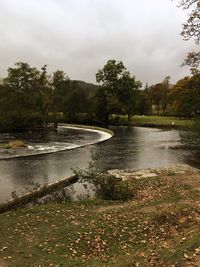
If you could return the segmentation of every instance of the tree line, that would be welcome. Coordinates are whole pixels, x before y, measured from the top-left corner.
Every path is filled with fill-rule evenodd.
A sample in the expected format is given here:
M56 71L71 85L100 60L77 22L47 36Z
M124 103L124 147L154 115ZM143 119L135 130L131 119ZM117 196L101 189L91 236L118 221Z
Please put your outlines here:
M56 124L63 121L77 123L108 123L111 114L127 114L130 120L135 111L136 92L141 86L141 82L135 80L126 69L122 62L118 62L114 60L109 60L102 70L99 70L96 75L96 79L100 86L89 84L84 82L71 80L63 70L57 70L51 76L47 72L47 65L44 65L39 71L36 67L31 67L28 63L20 62L16 63L14 67L9 67L7 76L0 85L0 130L15 130L35 128L39 128L50 123Z
M200 114L200 70L193 68L191 70L191 75L182 78L174 85L170 84L170 77L168 76L161 82L154 85L148 87L147 84L144 91L140 91L140 96L139 101L141 102L138 106L138 113L142 114L155 115L174 116L187 118L198 117Z
M150 86L146 85L141 91L142 83L133 76L129 72L121 61L110 60L96 73L96 80L99 85L89 84L84 82L71 80L63 70L57 70L51 76L47 72L47 66L45 65L39 70L31 66L27 63L21 62L16 63L14 67L9 68L7 76L0 85L0 130L15 130L35 128L39 128L51 123L57 124L59 122L82 123L106 124L113 120L117 120L122 115L126 115L130 122L132 115L162 115L186 117L188 118L200 115L200 73L197 69L193 68L190 75L179 80L175 85L171 85L169 76L159 83Z

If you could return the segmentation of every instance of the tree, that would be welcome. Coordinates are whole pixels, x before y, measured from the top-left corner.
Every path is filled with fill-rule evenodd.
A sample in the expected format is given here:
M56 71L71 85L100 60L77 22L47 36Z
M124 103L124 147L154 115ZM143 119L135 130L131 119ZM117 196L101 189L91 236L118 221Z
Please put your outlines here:
M149 106L151 106L151 110L153 105L155 108L156 113L159 115L161 114L164 115L166 111L168 103L169 85L170 78L168 75L162 82L151 86L148 91L149 92L148 96L149 100Z
M68 97L71 85L69 77L67 76L65 72L61 70L57 70L57 71L53 73L53 76L51 80L52 94L52 112L53 110L55 117L57 113L62 113L65 108L65 99Z
M187 76L181 79L175 84L171 90L170 95L170 96L172 103L173 108L177 115L186 117L199 116L200 114L200 73L198 70L194 69L192 71L192 75L191 77Z
M130 121L131 119L131 115L133 115L135 111L136 98L136 94L137 90L141 87L141 82L135 80L135 76L131 77L129 73L121 61L117 62L116 60L108 60L108 62L104 65L103 69L99 70L96 75L96 80L101 86L100 92L97 94L101 96L101 100L103 100L104 106L106 110L105 117L108 121L109 115L113 113L118 114L127 114Z
M96 92L94 99L94 110L95 116L98 121L106 122L107 123L109 119L109 114L108 107L107 96L105 91L103 87L99 87Z
M66 118L71 122L81 122L83 115L89 112L89 101L85 91L77 85L77 82L73 81L70 85L70 89L67 96L64 99L64 106L63 111L65 115Z
M143 90L139 90L138 93L137 99L136 110L137 114L142 115L148 115L149 113L149 105L148 96L148 92L147 88L149 87L147 87Z
M198 0L182 0L179 5L186 9L191 9L187 22L183 25L183 30L181 34L185 40L190 40L188 39L194 38L197 45L199 45L200 39L200 1ZM192 94L190 94L191 98L189 103L192 105L193 101L195 101L194 106L195 104L195 112L197 116L196 120L191 130L191 134L192 138L186 138L187 142L186 140L187 145L191 146L192 150L195 146L197 153L200 159L200 148L199 144L200 128L200 93L198 88L200 88L199 81L199 75L197 72L195 75L193 71L193 76L190 80L188 84L192 89ZM189 65L195 68L199 67L200 61L200 51L193 51L189 53L188 54L184 62L184 64Z
M16 63L14 68L8 68L8 76L3 81L3 85L9 96L9 100L7 97L7 101L8 106L5 110L6 110L6 116L7 120L6 125L7 128L18 128L37 127L42 125L44 121L44 113L43 100L41 88L43 85L41 81L41 73L35 68L30 67L28 63L20 62Z
M44 116L47 123L49 119L49 115L52 104L52 89L50 85L50 77L47 73L47 65L44 65L41 69L40 73L39 74L38 84L37 87L39 91L39 93L41 97L41 107L42 105L41 111Z
M179 2L179 6L184 8L182 9L192 9L187 20L183 25L183 29L181 33L182 37L183 35L184 40L188 40L194 37L196 44L199 44L200 40L200 1L198 0L183 0ZM191 51L193 52L189 52L184 62L184 64L189 65L193 67L198 67L200 63L200 51L194 52L196 51Z
M187 90L190 77L187 76L179 80L173 87L170 92L170 98L172 105L172 107L176 115L186 117L190 117L192 112L192 108L190 102L186 101L188 100L187 94L188 96Z

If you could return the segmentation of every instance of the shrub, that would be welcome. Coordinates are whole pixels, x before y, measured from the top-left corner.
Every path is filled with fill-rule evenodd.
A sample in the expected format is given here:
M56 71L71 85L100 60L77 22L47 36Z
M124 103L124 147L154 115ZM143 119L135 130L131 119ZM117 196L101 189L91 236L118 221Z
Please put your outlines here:
M82 183L89 183L89 184L93 189L98 197L108 200L121 200L125 201L130 199L134 197L134 193L135 193L132 187L131 188L128 181L122 181L121 179L109 174L101 172L97 167L96 165L97 157L92 155L92 159L89 163L88 167L87 168L83 170L79 169L74 170L74 174L77 175Z

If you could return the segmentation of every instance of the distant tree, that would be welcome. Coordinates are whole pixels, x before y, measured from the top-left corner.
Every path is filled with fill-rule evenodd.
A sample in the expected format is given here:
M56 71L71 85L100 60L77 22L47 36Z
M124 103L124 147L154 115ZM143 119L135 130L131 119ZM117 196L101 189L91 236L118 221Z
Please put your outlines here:
M76 81L72 81L74 82L71 82L71 86L67 96L64 99L64 107L63 109L65 116L66 119L71 122L80 122L84 121L84 115L86 115L89 111L89 100L86 93L83 89L78 86Z
M155 110L158 115L163 115L165 114L168 103L169 85L170 78L168 75L162 82L151 86L148 90L149 105L150 107L153 105L155 106Z
M148 92L147 87L143 90L139 90L138 93L137 101L136 106L136 113L140 115L148 115L150 113L149 110L149 109Z
M187 76L179 80L173 87L170 92L170 98L172 105L172 107L176 115L186 117L190 117L192 112L192 108L189 102L188 101L188 95L187 90L190 77Z
M7 99L7 103L9 108L6 109L7 124L6 128L19 128L36 127L40 126L44 123L45 119L44 118L45 108L43 105L43 101L42 90L43 86L41 78L42 74L35 68L30 67L28 63L20 62L16 63L14 68L8 68L8 76L3 81L3 85L9 95L9 99Z
M130 121L131 119L131 115L135 113L136 97L137 91L141 86L141 81L136 81L134 75L132 78L121 61L117 62L116 60L109 60L103 68L97 72L96 77L97 82L101 84L101 90L99 94L103 97L104 101L104 107L106 110L105 115L108 120L110 114L114 113L119 114L127 114Z
M42 112L44 115L46 119L46 122L48 122L48 117L51 110L52 102L52 89L50 85L50 77L47 73L47 65L44 65L41 69L37 83L37 87L39 91L39 93L41 97Z
M104 122L108 122L109 118L108 102L106 93L104 89L105 88L99 87L96 92L94 99L94 103L93 110L94 108L95 118L99 121Z
M95 85L80 81L71 81L66 74L62 70L58 70L50 76L47 72L47 65L45 65L39 70L30 66L28 63L22 62L17 62L15 66L8 69L8 76L0 84L0 130L10 130L36 128L45 126L49 122L53 122L56 124L60 121L65 119L72 122L90 122L94 115L94 96L98 87Z
M28 63L19 62L15 64L16 68L9 68L8 71L8 77L4 79L3 84L8 87L11 91L16 93L16 95L20 101L18 103L19 112L23 111L25 109L31 109L34 104L34 101L37 94L38 93L37 88L39 76L39 71L35 68L31 68Z
M200 114L200 72L196 70L192 70L192 76L190 77L188 76L181 79L174 85L170 93L170 96L172 100L172 104L174 109L177 114L177 115L186 117L199 116Z
M52 109L54 112L55 113L62 113L65 108L65 100L68 96L70 91L71 85L70 79L69 78L64 71L60 70L57 70L57 71L53 73L53 75L51 79L52 95Z

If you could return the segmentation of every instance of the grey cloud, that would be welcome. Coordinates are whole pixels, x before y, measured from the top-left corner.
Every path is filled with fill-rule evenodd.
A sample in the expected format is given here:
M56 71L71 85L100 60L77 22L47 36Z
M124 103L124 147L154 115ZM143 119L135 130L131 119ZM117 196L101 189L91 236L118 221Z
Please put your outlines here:
M37 67L47 64L51 73L59 68L64 70L72 79L80 79L91 82L95 82L95 72L105 64L108 59L113 59L122 60L129 70L139 79L145 82L153 83L158 82L168 75L172 77L173 82L189 73L189 68L181 68L180 65L187 52L194 46L192 42L186 42L182 41L180 35L181 27L181 23L185 20L186 16L184 12L176 7L176 3L169 0L164 1L154 0L143 0L139 1L133 0L45 0L37 0L1 0L0 5L0 34L1 38L0 47L0 77L5 76L7 68L17 61L25 61Z

